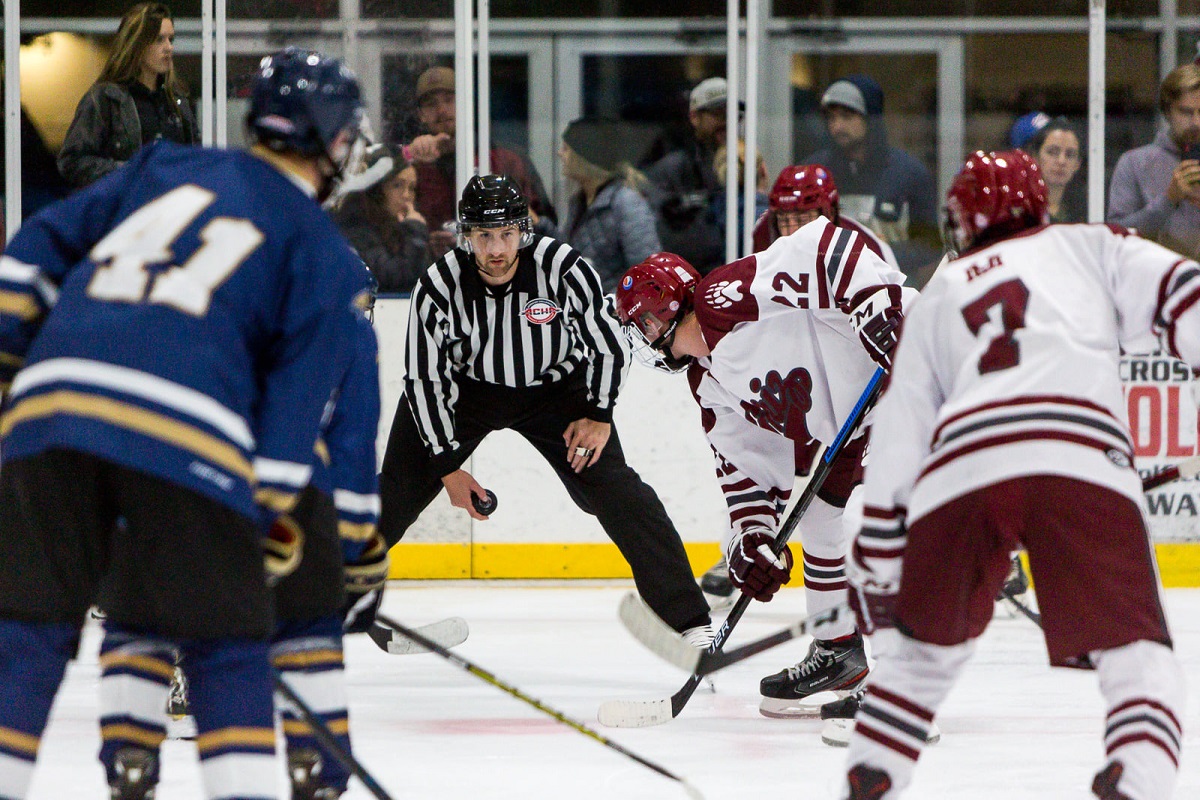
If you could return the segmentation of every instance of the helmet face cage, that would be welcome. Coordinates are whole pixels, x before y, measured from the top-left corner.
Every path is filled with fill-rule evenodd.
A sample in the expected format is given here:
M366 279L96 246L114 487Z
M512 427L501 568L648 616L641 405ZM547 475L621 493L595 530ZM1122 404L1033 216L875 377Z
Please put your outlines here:
M691 306L691 299L699 274L683 259L670 253L659 253L651 256L625 273L616 289L616 305L617 317L634 356L643 364L665 372L673 373L682 370L693 360L689 357L678 358L669 353L676 331Z

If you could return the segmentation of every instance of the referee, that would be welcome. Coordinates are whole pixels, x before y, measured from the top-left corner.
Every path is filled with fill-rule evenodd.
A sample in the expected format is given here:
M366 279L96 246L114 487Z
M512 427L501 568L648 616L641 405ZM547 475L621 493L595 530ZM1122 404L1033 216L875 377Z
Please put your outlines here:
M471 500L485 497L485 489L461 466L490 431L511 429L522 435L550 464L579 508L595 516L631 566L639 593L660 617L698 646L706 646L712 637L707 604L692 575L682 543L659 498L626 462L611 418L629 358L615 319L608 314L597 273L566 243L532 233L527 201L508 177L489 175L472 177L459 202L460 245L435 262L420 279L412 295L405 359L405 391L395 416L380 477L380 529L389 546L394 545L444 486L453 505L483 521Z

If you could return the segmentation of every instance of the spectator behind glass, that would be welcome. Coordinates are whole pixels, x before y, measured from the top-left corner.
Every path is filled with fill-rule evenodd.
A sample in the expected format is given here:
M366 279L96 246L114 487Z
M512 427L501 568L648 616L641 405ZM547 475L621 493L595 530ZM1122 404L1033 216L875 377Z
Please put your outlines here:
M458 196L455 179L456 96L454 71L448 67L436 66L428 69L419 76L416 87L418 119L426 133L400 148L401 155L417 164L417 207L428 223L430 230L430 244L435 259L456 245L456 232L443 226L455 221ZM492 142L490 152L491 172L512 178L528 201L535 232L552 234L557 221L557 215L550 203L540 176L526 157Z
M1159 131L1153 142L1122 154L1117 163L1111 180L1107 221L1136 229L1141 236L1152 239L1189 257L1200 256L1200 152L1200 68L1196 64L1185 64L1170 72L1160 87L1159 106L1167 125Z
M386 145L376 144L366 152L366 169L348 179L342 188L343 196L332 216L343 234L366 264L377 281L380 293L409 293L433 260L429 248L429 231L424 218L414 207L417 178L414 166L396 156Z
M1082 149L1081 138L1074 126L1063 116L1046 122L1028 141L1023 149L1035 158L1041 170L1043 179L1047 187L1048 205L1051 221L1057 223L1071 223L1086 222L1086 198L1081 184L1073 181L1082 164Z
M618 120L584 119L573 120L565 130L559 154L566 177L578 184L580 190L571 197L563 238L583 255L599 275L605 293L615 291L617 281L626 270L662 249L655 225L655 217L646 199L632 185L638 177L630 165L637 160L640 139L629 126Z
M1043 111L1032 111L1021 116L1013 123L1009 133L1009 146L1013 149L1025 149L1029 152L1026 147L1030 140L1042 130L1052 119Z
M726 198L725 193L727 165L727 148L722 144L714 154L714 171L717 175L721 190L711 198L712 210L715 219L723 233L726 222ZM754 216L756 221L768 211L767 172L764 157L758 152L757 157L755 205ZM737 166L738 171L737 182L737 208L738 217L736 237L740 240L744 220L743 201L743 188L745 165L745 141L739 140L737 144L738 151Z
M840 189L842 214L875 232L892 247L909 283L919 288L928 278L941 255L941 248L935 183L929 169L911 154L889 144L883 118L884 96L879 83L867 75L852 75L832 83L822 97L821 103L831 145L808 156L804 161L823 165L831 171Z
M650 199L659 219L658 231L665 249L683 258L703 274L724 263L725 242L724 227L718 224L713 214L711 199L723 190L713 167L715 152L726 142L727 84L723 77L711 77L696 85L689 95L689 119L691 136L681 147L668 153L646 169L645 174L650 184Z
M141 147L160 137L182 144L197 144L200 139L197 123L185 90L175 74L173 64L173 44L175 33L170 10L161 3L138 3L130 8L122 18L112 51L98 79L81 100L58 155L58 168L63 177L74 186L87 185L121 166Z

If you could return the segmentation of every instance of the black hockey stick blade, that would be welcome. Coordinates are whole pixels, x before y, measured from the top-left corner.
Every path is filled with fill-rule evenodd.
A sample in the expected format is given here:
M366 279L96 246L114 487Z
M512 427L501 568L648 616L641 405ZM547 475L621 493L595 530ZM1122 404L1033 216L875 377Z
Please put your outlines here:
M1001 593L1004 598L1024 616L1040 628L1042 625L1040 614L1034 611L1017 597L1010 589L1002 588Z
M619 609L619 617L628 631L652 652L675 666L697 675L708 675L785 642L813 632L823 626L835 622L849 610L846 606L837 606L801 620L786 628L728 651L709 652L693 646L650 610L636 593L630 592L623 597Z
M607 747L629 758L663 776L679 783L692 800L703 800L703 795L687 780L610 740L583 724L548 706L459 655L438 644L415 629L409 628L381 614L377 614L377 619L463 670L490 684L532 707Z
M831 444L826 447L806 487L782 525L772 545L773 554L779 555L831 470L833 462L858 428L882 390L885 374L882 369L877 369ZM645 701L631 700L613 700L602 703L598 711L598 720L608 727L646 727L665 723L678 716L698 687L703 676L693 673L681 688L668 699L664 698ZM714 639L707 649L708 653L718 653L748 607L752 598L742 593L716 632Z
M277 670L274 674L275 688L298 713L312 731L314 736L324 747L346 770L359 779L367 790L378 800L394 800L350 752L344 748L328 727L296 693Z
M393 628L376 622L367 632L372 641L381 649L393 655L406 655L430 652L424 647ZM453 647L465 641L469 634L469 626L463 618L451 617L446 619L414 628L420 633L444 647Z

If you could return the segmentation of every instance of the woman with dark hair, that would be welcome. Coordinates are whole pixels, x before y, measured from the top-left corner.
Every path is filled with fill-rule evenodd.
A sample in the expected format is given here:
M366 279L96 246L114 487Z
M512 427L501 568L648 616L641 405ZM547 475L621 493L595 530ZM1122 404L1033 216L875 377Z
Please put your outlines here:
M162 3L142 2L131 7L122 18L112 51L97 81L81 99L58 156L58 170L68 182L76 186L87 185L121 166L142 146L162 137L181 144L197 144L200 138L197 122L183 86L176 77L173 65L173 44L175 33L170 10Z
M395 154L385 145L377 144L366 153L366 170L348 179L341 189L344 195L333 217L343 234L369 268L379 285L380 293L411 292L418 279L434 261L429 248L429 232L425 219L415 208L416 171L413 165Z
M1046 123L1029 140L1023 149L1035 158L1041 170L1047 189L1048 205L1051 221L1057 223L1086 222L1086 205L1082 187L1072 183L1082 164L1082 140L1076 128L1064 117L1059 116Z

